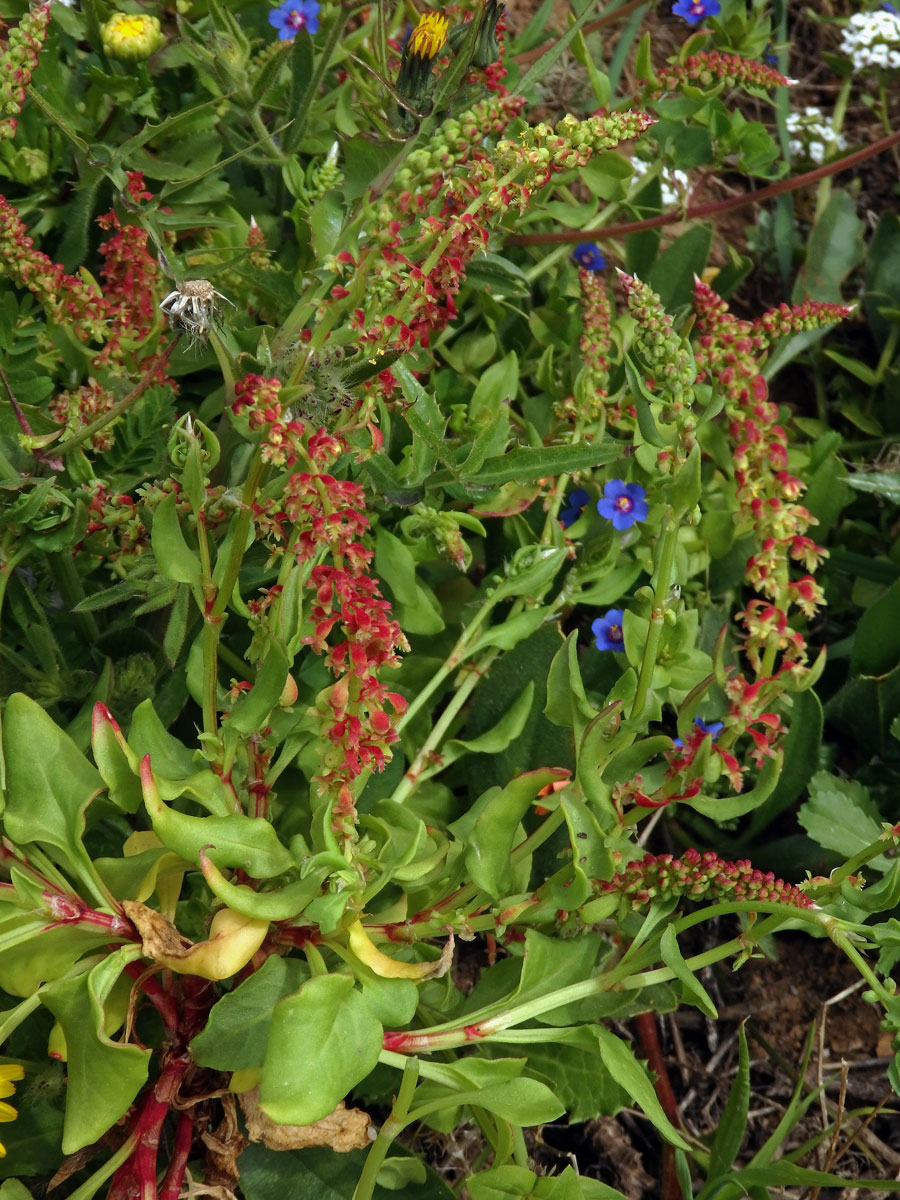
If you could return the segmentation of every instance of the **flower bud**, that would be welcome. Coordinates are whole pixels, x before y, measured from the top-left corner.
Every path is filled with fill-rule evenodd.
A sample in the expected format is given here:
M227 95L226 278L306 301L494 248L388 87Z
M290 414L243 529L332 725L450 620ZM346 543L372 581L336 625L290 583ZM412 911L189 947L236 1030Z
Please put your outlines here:
M104 48L111 58L124 62L139 62L148 59L162 46L164 39L158 18L152 16L116 13L101 27L101 35Z

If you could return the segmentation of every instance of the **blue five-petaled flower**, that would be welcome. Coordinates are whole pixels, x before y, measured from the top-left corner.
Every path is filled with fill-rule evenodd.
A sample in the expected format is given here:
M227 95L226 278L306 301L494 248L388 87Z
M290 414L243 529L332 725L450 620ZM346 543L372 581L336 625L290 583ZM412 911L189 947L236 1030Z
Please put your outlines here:
M572 256L576 263L583 269L595 272L603 270L606 265L606 260L595 243L591 242L578 243L573 252Z
M624 633L623 629L624 611L620 609L614 609L608 611L602 618L598 618L592 623L591 630L596 640L596 646L600 651L608 650L624 652Z
M673 14L683 18L693 25L698 23L708 17L718 15L721 11L721 4L716 0L677 0L672 9Z
M611 521L616 530L623 531L628 529L637 522L645 520L648 514L648 506L646 502L646 491L641 485L613 479L604 486L604 496L596 503L600 515Z
M280 6L269 13L268 18L270 24L278 31L280 40L288 40L294 38L298 32L305 29L311 34L318 33L320 4L317 0L286 0Z
M569 528L582 514L590 499L589 493L582 489L576 489L567 498L566 502L567 506L559 515L559 519L564 529Z

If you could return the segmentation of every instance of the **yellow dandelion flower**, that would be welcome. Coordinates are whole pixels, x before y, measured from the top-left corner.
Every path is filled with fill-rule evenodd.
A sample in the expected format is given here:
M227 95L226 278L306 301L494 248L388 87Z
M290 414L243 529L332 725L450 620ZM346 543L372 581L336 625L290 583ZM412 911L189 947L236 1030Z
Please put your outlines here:
M0 1066L0 1122L9 1122L15 1120L18 1114L14 1107L4 1102L3 1098L13 1095L15 1090L12 1082L20 1080L24 1077L24 1068L18 1064L8 1064ZM5 1147L0 1142L0 1157L5 1157L6 1153Z
M447 18L438 12L429 12L422 15L416 27L410 36L407 46L407 52L418 57L428 59L434 59L442 49L446 41L449 22Z

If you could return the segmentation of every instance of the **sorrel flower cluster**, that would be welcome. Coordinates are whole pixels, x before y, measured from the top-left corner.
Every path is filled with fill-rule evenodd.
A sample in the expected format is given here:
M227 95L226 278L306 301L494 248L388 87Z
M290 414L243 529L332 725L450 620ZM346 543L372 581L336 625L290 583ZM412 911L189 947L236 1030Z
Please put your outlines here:
M581 311L582 333L578 344L583 366L576 381L574 393L555 406L555 413L560 420L575 420L588 427L603 417L608 397L609 373L608 355L612 344L610 330L613 313L607 282L601 273L606 261L594 243L581 243L572 255L579 264L578 278L581 291Z
M775 902L807 909L815 907L814 902L797 887L775 877L772 872L764 873L754 868L748 860L726 861L713 852L701 853L694 849L688 849L679 860L668 854L656 856L649 854L618 872L608 881L599 883L599 892L620 896L629 903L632 909L639 909L655 899L678 898L716 900Z
M38 63L38 54L43 46L50 17L50 3L38 6L23 15L17 26L10 31L8 45L4 52L0 53L0 140L14 139L17 129L17 117L24 106L27 86Z
M252 374L236 383L235 415L248 415L251 429L263 430L263 457L292 469L278 496L257 499L253 507L255 529L273 553L304 568L304 583L315 599L305 620L303 641L322 657L337 681L319 694L315 708L319 727L320 766L315 779L318 803L330 805L332 830L346 845L355 839L356 810L353 783L366 771L382 771L391 756L390 746L397 740L396 719L407 707L405 699L379 682L380 669L398 664L398 653L409 646L370 572L373 551L361 543L369 527L362 487L324 472L346 449L344 438L321 429L310 434L300 419L283 420L280 399L281 381ZM283 599L279 583L250 607L257 621L275 629ZM309 470L292 471L301 461Z
M502 132L521 109L521 99L493 94L460 118L448 120L422 151L414 151L398 174L395 187L368 214L366 249L338 254L332 264L347 280L333 289L327 306L338 303L352 309L351 325L365 341L381 347L393 342L407 350L424 344L456 315L455 298L471 257L487 248L489 231L512 207L524 212L533 191L545 185L556 172L585 165L595 153L641 135L652 123L652 117L640 112L602 113L581 122L568 115L553 129L547 124L524 130L517 140L502 139L492 148L483 144L485 139ZM466 163L466 172L455 169Z
M698 366L725 392L730 435L734 446L734 475L738 491L739 519L752 531L758 547L747 563L746 578L762 598L751 600L741 618L745 631L743 649L758 675L772 676L779 653L783 667L803 673L807 658L806 643L801 633L789 625L790 610L798 608L807 619L815 615L822 602L821 588L811 575L827 553L806 534L815 519L798 501L806 485L788 471L788 439L759 368L760 360L771 341L788 334L841 320L852 310L844 306L810 301L792 308L783 304L751 322L738 320L710 287L698 280L695 291ZM791 576L792 561L806 570L798 577Z
M83 341L105 342L108 333L110 307L97 287L65 272L64 268L36 249L24 223L19 219L17 210L0 194L0 273L6 273L16 286L30 290L41 305L49 320L69 327L76 338Z
M705 51L688 57L684 62L671 64L657 72L651 93L652 98L657 99L669 92L679 91L686 85L692 87L709 88L721 85L766 90L771 90L796 83L765 63L717 51Z

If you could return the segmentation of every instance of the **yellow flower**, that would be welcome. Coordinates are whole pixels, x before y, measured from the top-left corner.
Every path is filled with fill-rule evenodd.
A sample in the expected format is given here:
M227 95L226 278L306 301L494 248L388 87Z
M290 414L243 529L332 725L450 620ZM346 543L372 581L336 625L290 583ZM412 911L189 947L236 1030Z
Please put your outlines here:
M158 17L120 13L116 13L101 27L101 35L104 47L110 56L121 61L136 62L146 60L159 49L164 40Z
M18 1064L0 1065L0 1098L7 1097L13 1095L15 1090L12 1082L20 1080L24 1077L24 1068ZM0 1122L7 1122L15 1120L18 1114L15 1108L0 1099ZM0 1142L0 1157L4 1157L6 1153L5 1147Z
M410 36L407 46L407 52L421 58L434 59L445 44L449 22L447 18L438 12L430 12L422 15L416 27Z

